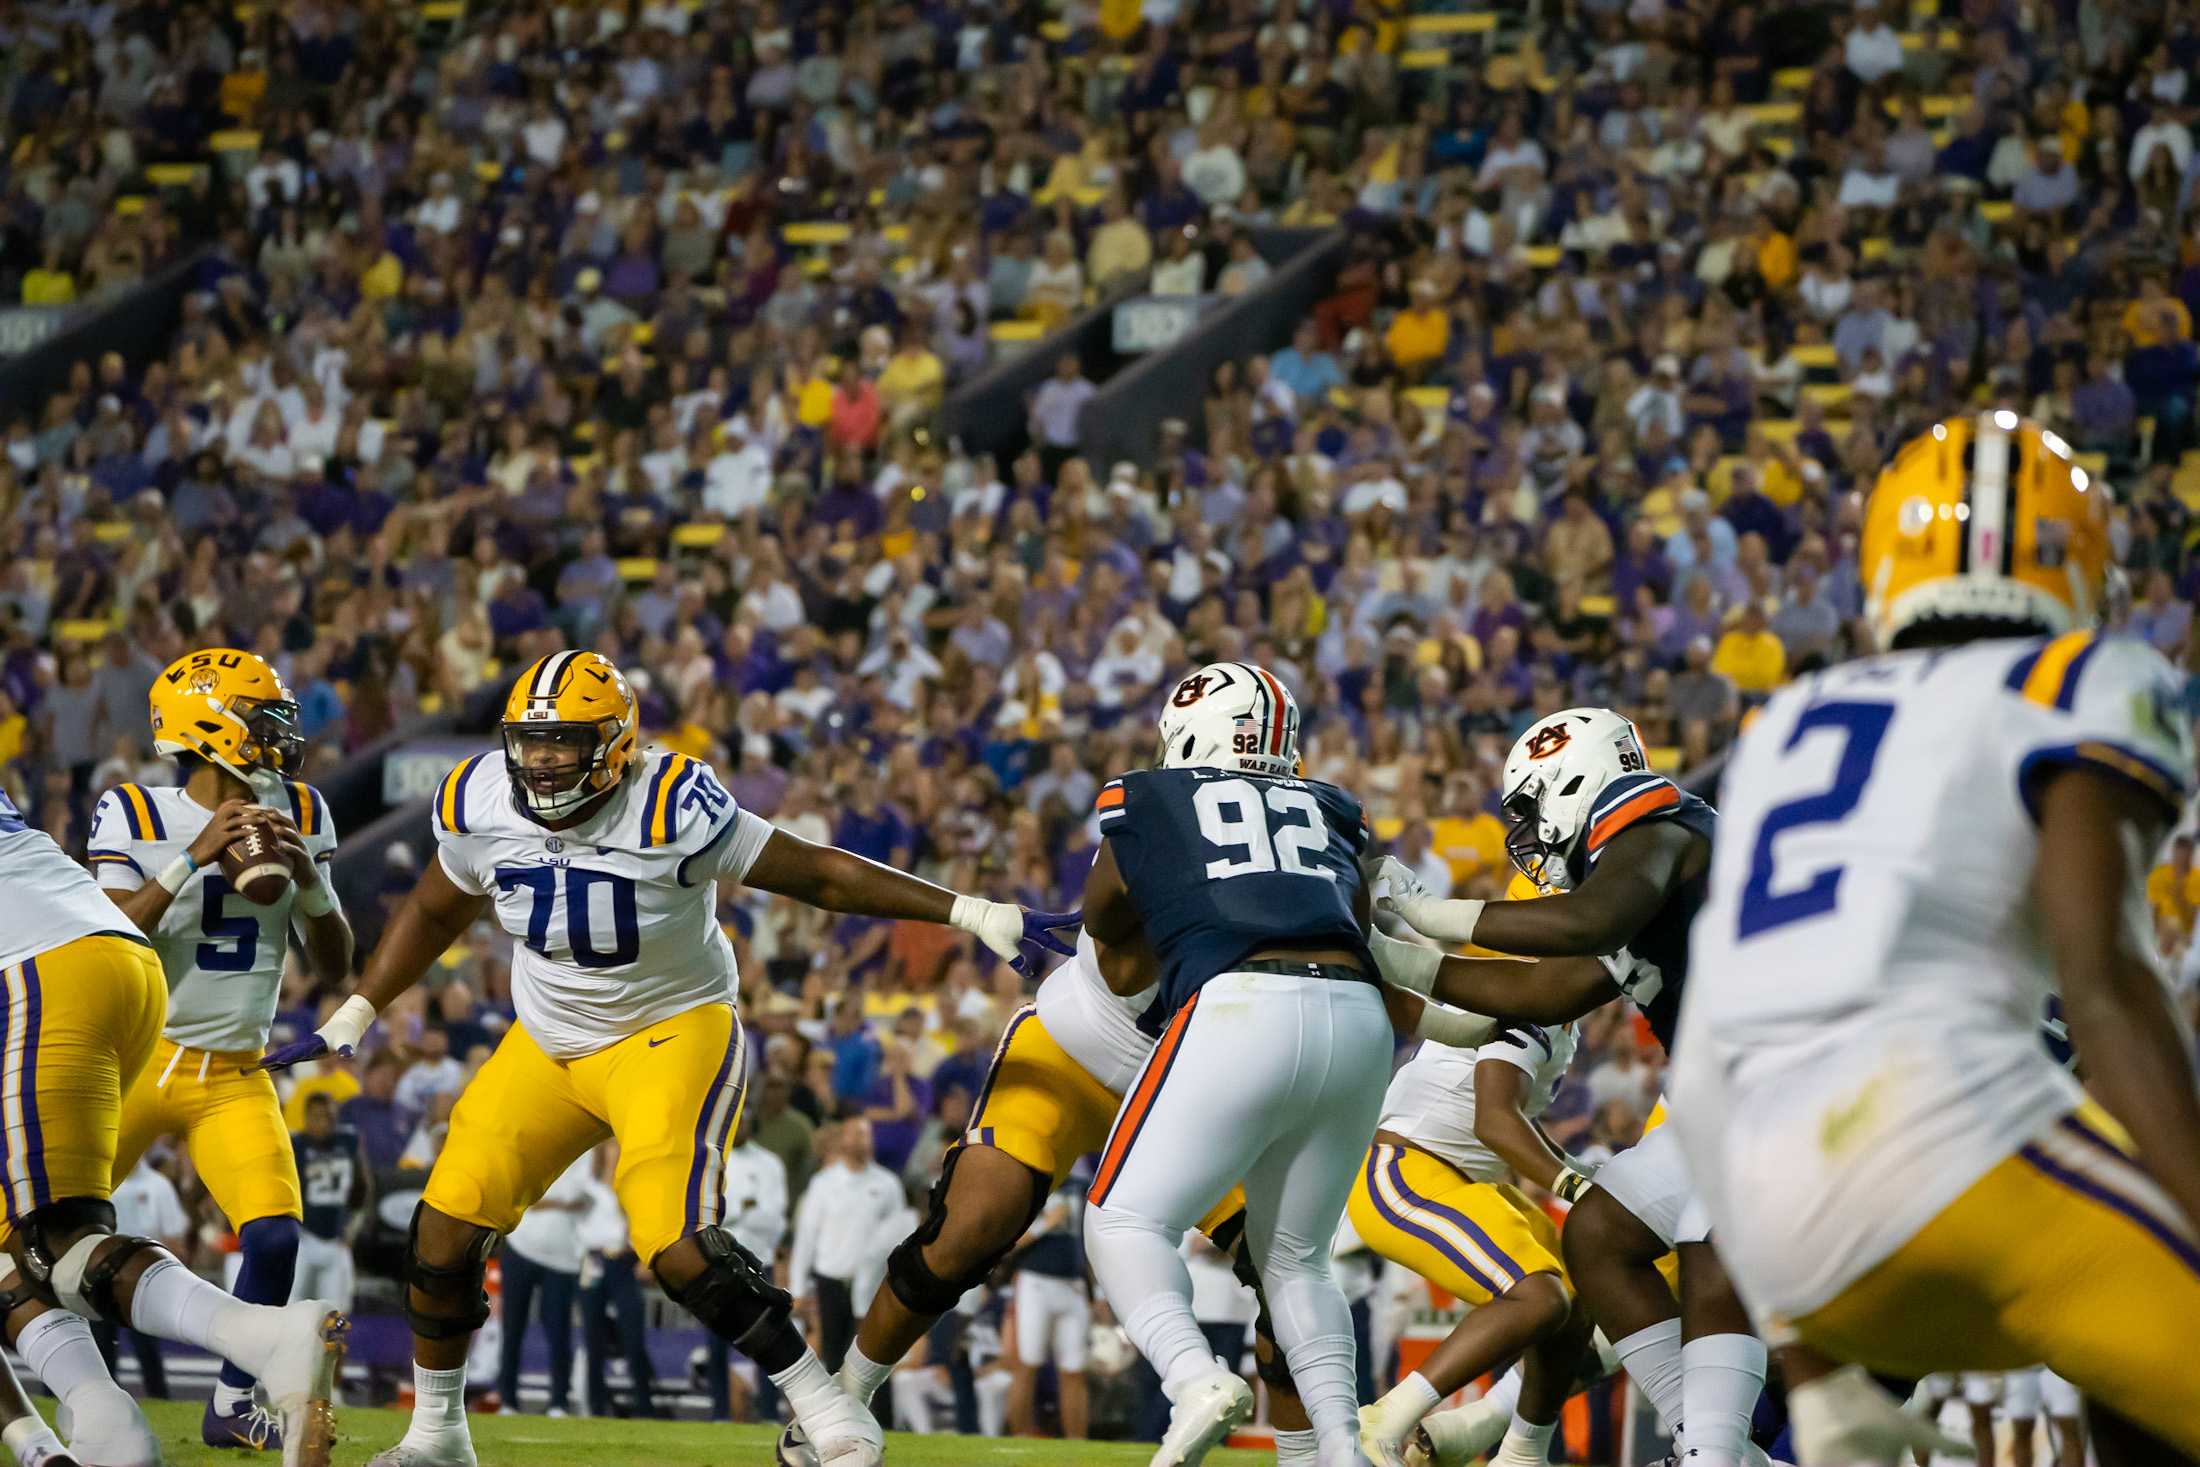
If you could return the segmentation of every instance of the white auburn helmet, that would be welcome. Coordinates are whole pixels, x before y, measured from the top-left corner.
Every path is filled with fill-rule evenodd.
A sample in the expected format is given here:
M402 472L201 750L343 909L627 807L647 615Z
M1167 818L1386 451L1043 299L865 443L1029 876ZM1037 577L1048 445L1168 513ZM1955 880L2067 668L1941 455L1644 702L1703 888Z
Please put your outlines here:
M1506 848L1518 869L1544 886L1566 888L1574 884L1573 862L1589 825L1590 811L1611 780L1649 768L1637 730L1629 720L1610 709L1583 707L1563 710L1540 719L1512 746L1504 766L1502 808L1509 823Z
M1299 772L1299 715L1294 698L1275 675L1257 665L1233 662L1209 664L1180 680L1169 696L1158 721L1160 740L1158 764L1161 768L1206 767L1236 769L1267 776L1292 777Z

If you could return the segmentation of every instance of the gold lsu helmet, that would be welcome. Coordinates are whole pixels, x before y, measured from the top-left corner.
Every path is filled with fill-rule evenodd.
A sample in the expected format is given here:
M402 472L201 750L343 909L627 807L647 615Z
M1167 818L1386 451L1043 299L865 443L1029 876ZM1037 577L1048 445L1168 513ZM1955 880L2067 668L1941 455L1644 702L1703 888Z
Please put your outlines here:
M515 683L504 707L501 735L508 774L520 808L539 820L563 819L618 786L632 766L638 742L637 702L625 677L609 660L592 651L563 651L546 656L529 667ZM571 749L578 759L529 767L523 756L529 748L547 744Z
M2099 615L2109 567L2107 487L2075 462L2067 445L2054 434L2006 409L1937 424L1902 448L1883 470L1867 500L1860 549L1860 566L1869 617L1884 647L1909 630L1936 623L1955 631L1976 627L1985 634L2055 634L2090 623Z
M251 773L294 775L301 769L304 747L297 702L277 671L258 654L233 648L208 648L179 657L154 679L149 692L150 720L156 752L170 756L195 755L246 780Z

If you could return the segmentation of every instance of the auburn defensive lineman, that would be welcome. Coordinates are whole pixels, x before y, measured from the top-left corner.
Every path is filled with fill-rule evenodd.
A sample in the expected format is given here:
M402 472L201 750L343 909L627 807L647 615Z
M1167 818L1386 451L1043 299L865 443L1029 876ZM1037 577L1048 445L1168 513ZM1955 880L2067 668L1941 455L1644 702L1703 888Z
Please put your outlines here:
M1861 1367L1905 1375L2046 1365L2086 1395L2102 1461L2200 1454L2192 1360L2200 1346L2200 1124L2189 1044L2159 979L2143 889L2152 854L2193 784L2193 749L2175 670L2145 643L2091 631L2107 575L2109 494L2039 425L2002 411L1936 424L1892 458L1868 498L1860 555L1869 611L1887 652L1784 688L1739 743L1723 784L1732 839L1715 853L1672 1077L1675 1121L1736 1282L1773 1339L1789 1350L1790 1408L1803 1461L1864 1460L1886 1449L1884 1406ZM2053 990L2087 1077L2084 1090L2040 1046L2038 1015Z
M153 680L149 696L154 747L177 761L181 783L169 789L124 784L102 794L94 809L88 857L101 886L157 951L170 988L165 1034L125 1100L116 1152L117 1177L125 1177L156 1138L179 1135L240 1243L242 1263L234 1292L248 1302L278 1304L289 1301L300 1236L301 1198L289 1135L271 1077L257 1069L277 1005L290 932L296 925L314 978L329 985L349 979L352 933L321 870L336 848L335 830L319 793L296 779L304 749L294 697L273 668L252 652L214 647L182 656ZM273 1447L274 1421L252 1398L253 1380L229 1363L202 1418L202 1439L211 1447ZM219 864L221 854L254 821L269 826L294 878L275 903L257 906L231 887Z
M1298 778L1298 710L1282 684L1263 668L1228 662L1202 668L1175 686L1162 716L1159 767L1112 780L1098 796L1102 843L1085 888L1086 920L1112 988L1141 983L1138 967L1111 965L1111 953L1149 949L1161 968L1161 1003L1171 1020L1116 1117L1088 1198L1086 1253L1127 1333L1154 1366L1174 1407L1155 1467L1195 1463L1252 1409L1249 1389L1229 1364L1213 1358L1191 1309L1191 1281L1178 1249L1182 1236L1243 1179L1246 1239L1324 1467L1358 1462L1353 1339L1348 1307L1329 1267L1329 1248L1388 1081L1393 1031L1365 934L1370 896L1358 862L1370 837L1358 802L1339 788Z
M345 1318L318 1300L282 1308L244 1303L202 1280L154 1240L117 1234L110 1196L123 1096L155 1051L166 1006L166 983L157 956L94 881L0 796L0 889L6 892L9 919L0 925L0 1182L13 1274L0 1282L0 1307L10 1342L70 1410L76 1454L89 1467L145 1467L160 1460L159 1446L129 1398L112 1384L87 1323L102 1318L143 1334L197 1346L241 1366L259 1379L278 1418L285 1467L326 1467L335 1434L328 1396L342 1352ZM20 1458L52 1441L34 1415L9 1422L4 1439Z
M1503 772L1509 850L1518 869L1556 894L1527 901L1436 900L1399 863L1385 858L1379 899L1419 932L1449 942L1473 942L1497 952L1574 960L1536 962L1442 959L1431 950L1384 942L1378 954L1411 970L1388 974L1460 1006L1546 1024L1574 1020L1622 994L1640 1006L1654 1034L1672 1053L1688 959L1689 930L1704 895L1717 818L1710 806L1650 771L1634 725L1608 709L1576 708L1543 717L1515 743ZM1569 1277L1627 1370L1696 1463L1716 1467L1762 1459L1747 1438L1766 1372L1766 1357L1709 1244L1709 1224L1693 1197L1678 1140L1667 1126L1605 1165L1579 1194L1562 1238ZM1681 1308L1657 1263L1674 1250L1680 1254Z
M1102 974L1097 946L1088 932L1005 1028L964 1134L949 1155L920 1228L890 1256L886 1285L874 1297L839 1377L844 1387L866 1404L915 1341L1004 1259L1079 1158L1102 1149L1125 1095L1136 1085L1167 1019L1149 952L1116 952L1109 960L1130 970L1119 994ZM1313 1467L1316 1448L1280 1353L1264 1301L1256 1325L1256 1351L1276 1432L1279 1467ZM1257 1291L1260 1282L1245 1248L1243 1192L1235 1188L1198 1223ZM1471 1044L1488 1032L1489 1020L1411 1001L1404 1016L1425 1035ZM779 1454L788 1467L808 1467L813 1460L792 1426L783 1437Z
M484 752L461 763L441 784L434 816L439 851L374 953L357 991L316 1035L269 1056L271 1069L355 1046L381 1007L411 986L488 905L516 942L512 985L519 1019L461 1098L411 1228L406 1307L415 1338L416 1409L403 1440L374 1460L388 1467L442 1467L475 1461L462 1403L468 1339L488 1316L482 1284L488 1251L577 1156L609 1137L621 1143L616 1186L636 1247L672 1297L765 1370L791 1402L822 1463L861 1467L881 1460L877 1422L825 1372L791 1320L791 1299L722 1225L722 1157L741 1105L747 1068L733 951L715 916L714 882L723 877L839 912L953 923L1020 966L1028 943L1068 951L1050 932L1077 920L959 895L849 853L801 840L738 808L709 766L676 752L637 758L636 703L624 676L599 654L568 651L547 656L522 673L503 710L501 759Z

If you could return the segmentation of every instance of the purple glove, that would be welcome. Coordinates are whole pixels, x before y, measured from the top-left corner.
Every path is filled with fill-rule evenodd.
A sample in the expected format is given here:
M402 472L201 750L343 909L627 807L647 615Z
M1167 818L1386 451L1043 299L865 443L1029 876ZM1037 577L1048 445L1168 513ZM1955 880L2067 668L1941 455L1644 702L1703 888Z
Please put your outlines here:
M320 1034L316 1033L309 1037L291 1042L268 1053L254 1068L260 1071L272 1073L284 1071L296 1065L323 1057L331 1053L327 1042ZM335 1051L341 1057L350 1057L354 1051L349 1045Z
M1057 929L1078 927L1082 921L1082 912L1052 913L1023 909L1021 914L1023 931L1021 941L1026 947L1066 956L1075 952L1073 943L1055 935ZM1036 953L1028 951L1010 964L1015 971L1029 975Z

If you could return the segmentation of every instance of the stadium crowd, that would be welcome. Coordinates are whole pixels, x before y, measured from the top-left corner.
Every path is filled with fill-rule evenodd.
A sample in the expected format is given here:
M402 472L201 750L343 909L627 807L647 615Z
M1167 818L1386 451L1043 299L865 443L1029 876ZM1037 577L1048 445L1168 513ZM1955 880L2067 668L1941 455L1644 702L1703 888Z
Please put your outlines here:
M2200 35L2183 6L2067 0L1888 15L1882 7L1571 1L1512 16L1488 65L1420 67L1411 16L1376 0L1118 0L972 4L473 6L460 18L368 0L269 7L122 1L0 5L0 292L27 305L93 304L207 243L174 341L141 369L112 354L46 402L0 404L0 780L29 817L80 852L90 796L121 779L152 778L143 694L153 671L193 644L254 647L285 670L324 765L501 680L550 647L594 645L632 673L652 740L715 761L741 803L802 834L1041 908L1072 905L1095 844L1088 816L1099 780L1149 760L1155 690L1184 666L1242 656L1278 671L1307 712L1309 774L1349 784L1432 889L1489 895L1508 875L1494 786L1505 745L1535 712L1588 701L1620 707L1674 772L1706 768L1766 692L1860 645L1856 494L1894 446L1942 413L2003 405L2039 416L2106 476L2126 588L2110 620L2196 667L2194 518L2200 211L2193 208ZM879 1167L924 1187L1026 985L947 930L815 917L726 891L760 1052L757 1141L786 1171L787 1216L860 1116ZM1331 293L1274 353L1226 365L1148 463L1092 463L1080 451L1088 383L1073 357L1032 398L1025 451L973 456L928 431L945 393L1106 292L1243 293L1268 271L1241 231L1261 222L1345 227L1352 242ZM436 990L394 1004L371 1052L302 1083L334 1095L379 1175L426 1166L454 1097L510 1016L502 939L483 932ZM1626 1145L1658 1091L1661 1057L1635 1024L1601 1014L1549 1123L1568 1145ZM2165 948L2186 955L2200 898L2187 835L2153 888ZM423 857L389 850L386 909ZM302 1031L329 997L297 987L288 1023Z

